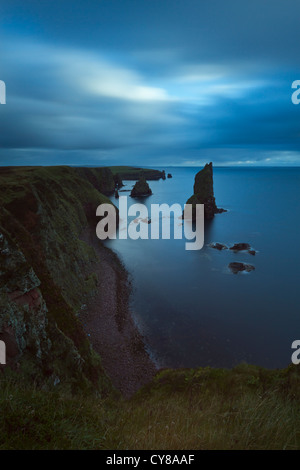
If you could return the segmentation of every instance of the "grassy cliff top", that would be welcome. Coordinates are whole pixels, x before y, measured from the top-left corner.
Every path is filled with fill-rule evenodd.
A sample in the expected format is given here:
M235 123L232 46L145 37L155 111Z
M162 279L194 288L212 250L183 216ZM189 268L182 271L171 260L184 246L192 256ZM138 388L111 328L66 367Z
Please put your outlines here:
M119 174L123 180L137 180L142 176L143 176L148 180L156 180L162 178L164 173L162 171L154 169L134 167L128 166L109 166L110 169L114 175Z
M122 400L111 397L102 398L92 394L68 395L59 385L51 391L39 390L21 382L17 375L7 374L0 384L0 449L134 449L167 450L269 449L300 449L300 370L296 366L280 371L268 371L254 366L242 365L232 370L204 368L194 369L164 370L153 381L129 400Z

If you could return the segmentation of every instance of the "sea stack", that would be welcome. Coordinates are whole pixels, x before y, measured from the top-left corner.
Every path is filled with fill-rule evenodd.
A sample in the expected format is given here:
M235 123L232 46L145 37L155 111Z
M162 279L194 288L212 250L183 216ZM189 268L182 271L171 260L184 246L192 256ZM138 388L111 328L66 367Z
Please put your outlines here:
M196 204L204 204L204 215L205 219L212 219L216 213L226 212L224 211L226 210L217 208L214 195L213 186L213 169L212 162L208 163L210 164L206 164L204 168L196 174L195 178L194 189L194 193L188 200L186 204L193 204L193 218L195 218L195 209Z
M152 195L152 192L144 176L141 176L137 182L135 184L131 192L130 196L133 197L142 197Z

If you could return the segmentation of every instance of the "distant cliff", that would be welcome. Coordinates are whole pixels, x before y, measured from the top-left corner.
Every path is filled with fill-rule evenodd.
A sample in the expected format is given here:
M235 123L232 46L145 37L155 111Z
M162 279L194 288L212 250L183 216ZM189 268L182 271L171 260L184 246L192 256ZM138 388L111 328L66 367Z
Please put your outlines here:
M101 193L108 196L113 194L115 189L116 183L113 174L109 168L105 167L101 168L97 168L77 167L76 170L77 174L90 182L95 189Z
M224 212L224 209L219 209L216 204L214 195L213 182L213 167L211 163L205 165L205 167L197 173L195 177L194 188L194 193L188 200L185 204L192 204L194 210L196 204L204 204L204 217L207 219L212 219L216 213ZM195 212L193 209L193 219L195 216Z
M124 180L137 180L143 176L144 176L146 180L154 180L165 179L165 172L163 169L162 171L153 169L145 168L141 168L125 166L113 166L109 167L113 174L114 175L118 175Z

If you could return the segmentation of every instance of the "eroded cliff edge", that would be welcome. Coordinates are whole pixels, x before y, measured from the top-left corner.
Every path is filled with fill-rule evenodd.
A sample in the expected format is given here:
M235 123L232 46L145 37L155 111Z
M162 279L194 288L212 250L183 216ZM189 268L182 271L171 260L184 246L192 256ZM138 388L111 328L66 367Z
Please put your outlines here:
M127 273L115 256L100 243L95 234L96 220L96 207L101 203L110 201L101 191L109 195L114 188L115 180L110 169L79 169L67 167L26 167L20 168L1 168L0 173L0 262L0 336L6 341L9 366L25 371L36 383L53 385L63 381L76 388L99 387L102 393L111 389L111 382L126 395L132 394L153 376L155 369L143 347L143 343L129 314L128 299ZM122 365L121 352L127 361ZM120 330L121 322L127 329ZM103 353L102 360L96 352Z

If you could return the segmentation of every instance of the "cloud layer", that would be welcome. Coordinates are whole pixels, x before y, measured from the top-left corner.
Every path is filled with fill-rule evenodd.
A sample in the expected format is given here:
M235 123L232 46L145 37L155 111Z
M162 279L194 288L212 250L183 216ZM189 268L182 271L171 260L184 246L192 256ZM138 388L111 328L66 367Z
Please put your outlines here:
M5 81L7 89L7 104L0 107L0 164L90 164L199 165L208 160L224 165L229 164L300 165L300 109L291 102L291 84L296 79L299 68L295 38L298 32L299 3L295 1L279 2L253 2L249 5L231 0L206 2L173 0L157 1L76 1L77 9L72 2L32 2L25 8L22 2L12 0L1 10L5 23L1 44L1 79Z

